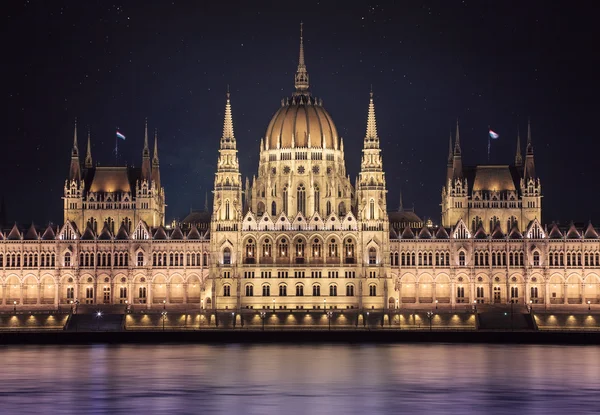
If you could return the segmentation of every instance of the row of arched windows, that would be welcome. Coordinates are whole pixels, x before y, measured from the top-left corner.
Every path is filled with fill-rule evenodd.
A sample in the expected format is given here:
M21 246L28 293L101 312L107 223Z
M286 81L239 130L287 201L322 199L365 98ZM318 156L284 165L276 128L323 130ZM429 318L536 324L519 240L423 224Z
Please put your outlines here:
M152 259L152 265L158 267L175 266L173 267L184 266L184 253L168 253L170 254L164 253L153 253ZM185 266L208 266L208 255L205 251L204 253L189 253L185 254Z
M84 267L112 267L110 266L119 267L127 267L129 264L129 253L125 252L115 252L114 255L110 252L106 253L97 253L81 252L79 256L79 266Z
M271 287L268 283L261 286L261 292L263 297L267 297L271 296ZM254 285L248 283L244 288L244 294L248 297L254 296ZM288 288L286 284L280 284L278 287L278 296L288 296ZM346 296L355 296L355 287L352 283L345 286ZM304 296L304 284L297 284L295 287L295 296ZM321 287L318 283L312 286L312 296L321 296ZM338 296L338 286L334 284L329 286L329 296ZM369 296L377 296L377 287L374 283L369 286ZM223 286L223 296L230 296L231 290L231 286L227 284Z
M55 253L11 253L1 254L0 252L0 268L4 267L9 268L20 268L22 263L24 267L38 267L38 263L41 268L49 267L55 267Z
M290 254L290 248L293 248L292 255L297 258L304 258L309 256L313 258L322 258L325 253L328 258L335 258L339 257L339 244L336 239L331 239L325 248L323 242L318 238L313 239L308 246L307 241L301 238L296 239L291 245L287 238L283 237L277 245L277 257L288 257ZM245 263L254 263L257 256L256 246L256 242L252 237L246 241L245 248ZM263 258L273 258L273 244L271 238L266 238L262 244L260 255ZM349 238L344 241L344 250L345 258L354 258L355 254L355 245L353 239ZM371 250L377 255L374 247L369 250L371 259Z
M431 252L417 252L419 253L400 252L402 253L392 252L390 261L392 266L409 266L407 267L416 266L422 266L426 267L437 266L449 266L450 260L450 256L449 252L437 252L434 254Z

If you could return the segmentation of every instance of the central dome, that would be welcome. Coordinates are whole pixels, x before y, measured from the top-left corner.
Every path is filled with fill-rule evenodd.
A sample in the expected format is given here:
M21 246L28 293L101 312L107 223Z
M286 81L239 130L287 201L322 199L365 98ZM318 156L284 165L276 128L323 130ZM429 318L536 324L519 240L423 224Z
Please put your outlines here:
M337 131L330 115L323 107L320 101L308 95L297 95L283 102L281 107L274 115L267 128L265 139L268 149L289 148L317 148L338 149L339 140Z

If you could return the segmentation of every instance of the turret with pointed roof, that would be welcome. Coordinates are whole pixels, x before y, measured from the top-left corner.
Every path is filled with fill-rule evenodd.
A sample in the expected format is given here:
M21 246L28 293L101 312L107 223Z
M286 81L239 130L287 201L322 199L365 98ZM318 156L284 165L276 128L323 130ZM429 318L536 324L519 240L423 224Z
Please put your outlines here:
M381 157L380 141L377 130L373 92L371 88L369 99L366 133L363 146L361 168L359 175L359 182L357 190L358 199L359 203L358 210L363 220L370 219L387 219L386 198L386 186Z
M459 123L457 118L456 127L456 133L454 149L453 154L453 168L452 166L453 174L453 179L462 179L463 175L462 157L461 152L460 140Z
M150 152L148 142L148 124L146 118L145 122L144 145L142 159L142 180L151 180L152 174L150 156Z
M515 166L519 168L522 168L523 164L523 160L521 152L521 151L520 133L518 129L517 134L517 140L515 158Z
M526 151L526 156L524 170L524 177L526 180L531 179L536 179L534 156L531 133L531 127L530 120L528 120L527 140Z
M74 134L73 141L73 145L71 153L71 160L69 176L69 181L75 181L79 182L82 178L81 171L81 167L79 157L79 153L77 139L77 122L75 119Z
M86 155L85 159L84 166L87 170L93 167L93 163L91 151L91 139L90 135L91 135L89 128L88 127L87 146Z
M152 180L157 190L160 190L161 187L160 170L158 154L157 134L157 129L155 129L154 140L154 151L152 161Z

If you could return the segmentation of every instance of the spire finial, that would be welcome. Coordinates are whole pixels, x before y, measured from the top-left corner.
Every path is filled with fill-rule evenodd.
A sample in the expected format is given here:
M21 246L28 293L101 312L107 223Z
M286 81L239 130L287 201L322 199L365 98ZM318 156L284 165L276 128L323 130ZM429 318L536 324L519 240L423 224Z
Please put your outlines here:
M158 133L157 128L155 128L154 137L154 147L153 160L153 164L158 165L159 163L158 152L158 148L157 141Z
M304 95L308 94L309 83L309 79L305 63L303 41L303 22L301 22L300 27L300 40L299 57L299 61L297 71L295 77L295 82L296 94Z
M149 157L150 153L149 151L148 138L148 121L146 117L145 120L145 128L144 141L143 156L145 157Z
M371 88L370 96L368 112L367 127L366 132L365 143L365 147L367 147L367 141L378 141L378 136L377 132L375 111L374 104L373 93Z
M399 201L399 207L398 211L400 212L404 211L403 204L402 190L400 188Z
M85 160L85 167L88 168L92 168L93 164L91 152L91 134L90 127L88 126L87 147L86 155Z
M517 144L515 158L515 165L519 167L522 166L523 162L521 151L520 134L519 128L517 131Z
M450 162L452 161L453 151L452 134L450 130L449 139L448 157L448 161Z
M530 118L528 117L527 135L527 146L528 150L529 148L532 144L531 133L531 127Z
M459 123L459 121L457 117L456 124L456 139L454 149L455 156L457 154L460 154L461 150L460 145Z
M221 141L221 148L235 148L235 140L233 127L231 106L229 88L226 97L226 103L224 121L223 131L223 135Z
M78 156L78 152L77 133L77 118L75 118L74 127L74 136L73 147L72 152L73 156Z

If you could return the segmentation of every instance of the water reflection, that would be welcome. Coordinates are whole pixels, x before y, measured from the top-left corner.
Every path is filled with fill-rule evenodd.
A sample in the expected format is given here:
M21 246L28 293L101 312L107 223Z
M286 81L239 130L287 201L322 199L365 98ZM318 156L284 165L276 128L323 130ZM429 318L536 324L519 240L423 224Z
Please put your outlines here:
M600 347L453 345L373 345L272 346L142 345L105 346L94 345L79 347L32 346L1 348L0 414L33 414L50 413L73 414L166 414L308 414L449 413L525 414L596 413L600 392L598 369L600 362Z

